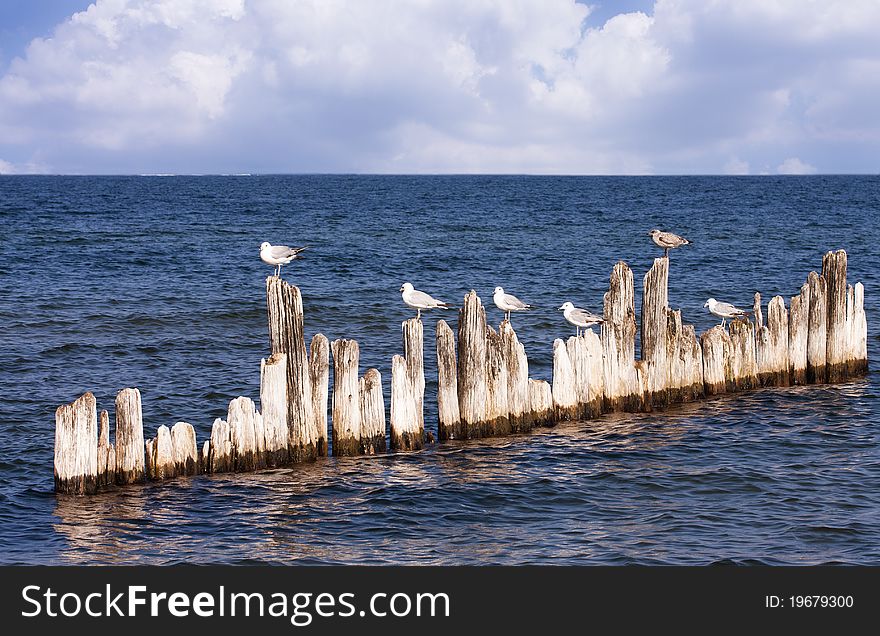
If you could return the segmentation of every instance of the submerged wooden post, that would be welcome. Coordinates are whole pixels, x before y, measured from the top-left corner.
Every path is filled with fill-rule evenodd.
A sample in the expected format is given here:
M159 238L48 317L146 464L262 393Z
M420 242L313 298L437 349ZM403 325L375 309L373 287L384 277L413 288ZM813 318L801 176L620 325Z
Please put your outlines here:
M360 454L360 443L361 431L359 385L358 377L359 351L358 343L353 340L340 339L334 341L331 346L333 358L334 380L332 424L333 434L333 456L351 456Z
M488 398L487 381L487 325L485 311L475 291L471 290L465 297L459 316L458 349L458 368L457 377L460 418L464 438L476 438L481 436L486 415Z
M438 368L438 440L459 439L466 436L461 423L458 388L455 338L452 330L443 319L437 322L436 335L436 344Z
M126 388L118 392L115 403L115 431L116 453L116 484L123 485L129 483L145 481L145 448L143 432L141 397L138 388Z
M554 420L568 420L577 418L577 397L575 385L575 377L567 347L563 339L558 338L553 341L553 358L552 395L554 411Z
M363 377L359 381L359 400L361 412L361 451L365 454L377 454L386 450L386 429L385 406L382 388L381 375L377 369L373 368L367 370Z
M176 475L173 454L173 447L169 428L162 424L157 430L157 435L155 439L148 442L146 446L147 452L147 477L153 480L161 480L171 478Z
M97 491L98 463L98 450L96 401L92 392L87 392L71 404L61 406L56 410L55 419L54 477L56 493L91 494Z
M416 317L405 321L401 324L403 337L404 351L408 374L413 387L413 395L418 428L424 429L424 411L423 407L425 386L424 367L423 326L421 320Z

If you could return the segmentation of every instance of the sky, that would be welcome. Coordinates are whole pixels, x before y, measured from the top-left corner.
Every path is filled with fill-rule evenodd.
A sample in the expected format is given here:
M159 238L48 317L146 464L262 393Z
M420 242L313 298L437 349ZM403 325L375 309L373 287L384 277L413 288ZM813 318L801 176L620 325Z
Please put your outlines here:
M581 2L570 0L100 0L5 0L0 3L0 173L107 174L184 173L791 174L880 172L880 0L641 0Z

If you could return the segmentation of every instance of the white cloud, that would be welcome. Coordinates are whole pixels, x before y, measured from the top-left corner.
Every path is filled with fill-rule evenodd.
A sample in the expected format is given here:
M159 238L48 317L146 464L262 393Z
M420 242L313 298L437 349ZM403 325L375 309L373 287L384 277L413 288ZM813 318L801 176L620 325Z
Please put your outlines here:
M796 157L792 157L784 160L777 168L777 173L784 175L800 175L813 174L817 172L815 167L802 161Z
M616 15L602 24L591 21L589 7L569 0L519 4L492 0L438 0L335 3L318 0L101 0L57 27L51 38L33 40L24 58L13 61L0 80L0 155L21 166L36 155L59 171L89 172L258 171L529 172L707 172L748 173L751 166L773 166L780 156L822 155L822 165L836 171L874 171L875 165L854 163L875 156L880 132L872 107L880 98L880 49L873 43L880 26L880 3L868 0L725 0L658 0L652 10ZM807 167L785 161L779 170Z

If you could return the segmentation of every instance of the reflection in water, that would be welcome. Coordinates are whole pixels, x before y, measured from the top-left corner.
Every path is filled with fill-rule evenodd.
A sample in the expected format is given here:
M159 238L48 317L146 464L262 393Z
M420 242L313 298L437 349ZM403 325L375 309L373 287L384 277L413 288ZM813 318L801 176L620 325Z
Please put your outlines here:
M852 490L853 479L863 483L880 475L876 427L870 424L876 401L867 382L837 387L794 388L719 398L648 414L617 414L586 422L569 422L528 435L437 445L423 452L353 458L323 458L312 464L252 474L203 476L111 492L88 498L56 497L54 530L63 541L58 554L65 563L406 563L461 564L512 563L708 563L727 558L772 563L867 562L880 560L876 521L877 489Z

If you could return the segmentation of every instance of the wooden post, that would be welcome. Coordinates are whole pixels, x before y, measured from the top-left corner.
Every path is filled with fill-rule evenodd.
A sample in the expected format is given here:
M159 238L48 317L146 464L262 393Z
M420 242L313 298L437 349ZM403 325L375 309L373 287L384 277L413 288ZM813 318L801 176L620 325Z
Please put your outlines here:
M272 355L267 359L261 359L260 406L265 431L266 445L266 462L268 466L282 466L288 462L287 396L286 373L287 364L286 353L277 353Z
M670 375L667 341L668 321L668 286L669 258L662 257L655 259L651 268L644 277L641 322L641 357L643 364L639 365L645 376L647 390L644 399L646 408L656 405L666 405L669 400L668 392ZM679 334L675 333L676 344Z
M143 482L145 478L145 448L143 430L141 400L140 391L136 388L127 388L118 392L115 403L115 431L116 453L116 483L120 485L137 482Z
M827 310L826 361L828 382L838 382L846 378L846 371L848 347L847 338L849 332L847 322L847 285L846 281L847 257L845 250L840 250L836 252L829 252L823 257L822 273L826 281L827 297L826 295Z
M789 350L790 380L791 384L804 384L807 380L807 346L810 293L810 285L806 282L801 288L799 295L791 298L790 302L789 325Z
M340 339L334 341L331 346L333 358L334 380L332 426L333 432L333 456L351 456L360 454L360 443L361 431L358 371L359 359L359 347L357 342L353 340Z
M172 444L173 454L174 468L176 475L183 476L194 475L198 473L198 449L195 430L191 424L182 421L174 424L170 431Z
M302 298L299 289L274 276L267 277L267 307L271 353L287 353L288 436L290 457L293 462L315 458L318 449L312 444L300 441L312 438L307 432L315 429L314 398L312 391L310 362L305 348Z
M509 420L507 362L502 336L487 324L486 341L486 393L487 397L485 417L481 431L482 436L508 435L511 429Z
M322 334L316 334L311 341L310 350L310 361L309 365L312 395L312 406L314 414L314 424L311 442L315 444L317 456L326 456L328 451L327 437L328 429L329 343L328 339ZM302 453L304 453L310 442L305 439L302 444Z
M252 471L265 466L264 458L260 456L258 448L261 444L257 441L256 426L256 410L253 401L246 397L239 397L234 399L229 403L227 420L232 442L234 462L234 471Z
M438 371L438 437L441 440L466 438L465 432L461 424L458 389L455 342L454 333L445 321L441 320L437 324L436 332Z
M604 410L609 411L629 410L636 411L642 407L639 378L635 368L635 346L636 324L634 305L633 275L629 267L622 261L615 265L610 276L609 289L604 296L604 321L601 332L605 394Z
M377 454L386 450L386 429L385 406L380 372L375 367L367 370L365 374L359 381L359 396L361 412L361 449L364 454Z
M553 344L553 358L552 395L554 411L553 420L564 420L577 419L577 395L575 387L575 375L565 342L558 337Z
M827 381L826 364L827 324L826 282L825 277L819 275L815 272L810 272L808 280L810 300L808 316L807 351L807 381L812 383Z
M603 401L605 392L604 379L602 343L600 338L591 327L585 331L582 337L588 360L588 401L587 416L592 417L599 417L603 411Z
M480 437L487 410L487 353L486 349L487 327L485 311L475 291L471 290L465 297L459 316L458 351L458 385L459 407L463 435L466 439Z
M755 388L759 386L757 371L754 330L747 320L735 319L729 324L730 356L729 374L727 381L729 391L741 391Z
M234 470L233 455L233 448L229 424L223 419L217 418L213 423L210 440L210 450L208 456L207 471L213 473L229 472Z
M534 425L545 425L555 422L554 411L554 405L551 386L548 382L529 379L529 390L531 418Z
M99 488L111 485L115 482L116 466L115 446L109 442L109 415L107 410L101 410L99 416L99 432L97 452L97 484Z
M390 428L391 448L395 450L417 450L424 447L424 428L419 425L417 414L417 388L413 384L406 359L399 355L395 355L392 359L391 408L391 424Z
M404 353L409 377L413 387L413 395L418 428L424 431L424 412L423 407L425 386L424 367L423 325L420 319L414 318L401 323L403 337Z
M157 480L162 480L174 477L176 474L173 449L173 444L169 428L164 425L160 425L157 430L157 437L146 444L147 455L149 459L147 462L148 469L146 471L148 479Z
M532 426L530 416L528 374L528 362L523 345L519 342L516 334L510 322L506 320L501 323L499 330L502 341L503 353L507 368L507 395L509 423L512 431L517 432L522 432L530 430Z
M701 343L705 394L712 395L723 393L727 390L726 382L727 374L727 358L726 351L730 348L729 337L726 332L720 325L716 325L701 335Z
M54 477L56 493L91 494L97 491L98 463L97 417L95 397L91 392L87 392L71 404L61 406L56 410L55 419Z
M682 373L683 379L681 387L681 400L686 402L698 399L704 396L705 392L703 356L702 346L696 335L694 325L684 325L682 333L680 351L682 359Z
M853 374L866 374L868 371L867 340L867 322L864 304L864 288L863 283L859 282L854 285L854 314L852 328L852 358L853 363L850 370Z

